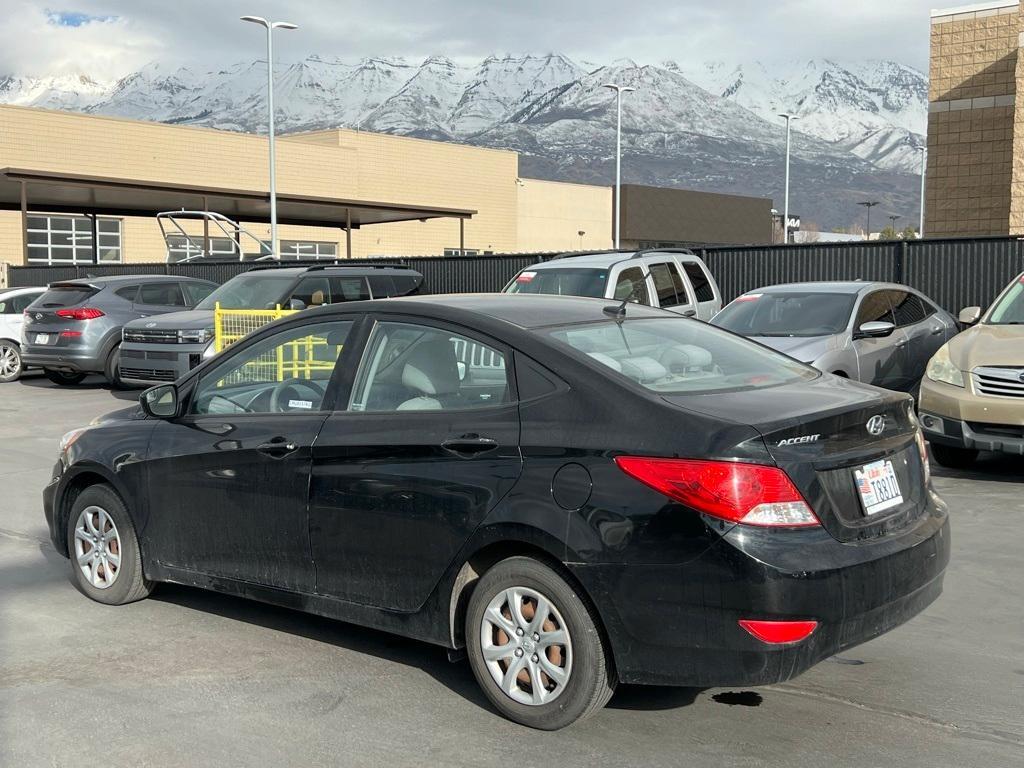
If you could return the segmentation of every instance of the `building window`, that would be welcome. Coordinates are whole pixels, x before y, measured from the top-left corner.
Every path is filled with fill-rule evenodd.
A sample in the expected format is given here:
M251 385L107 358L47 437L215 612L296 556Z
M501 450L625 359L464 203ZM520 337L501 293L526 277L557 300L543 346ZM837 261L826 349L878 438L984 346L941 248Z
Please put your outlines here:
M306 241L280 240L280 256L281 260L333 259L337 258L337 244L333 242L321 241Z
M98 218L96 222L97 242L94 262L93 223L89 216L31 215L27 217L28 262L35 264L71 264L118 263L122 261L121 219Z
M203 237L199 236L167 235L166 239L167 249L167 261L172 262L183 262L203 258ZM234 260L238 259L237 245L233 239L226 237L209 237L209 253L207 258Z
M460 252L460 248L445 248L443 252L443 256L459 256L460 254L468 256L475 256L480 255L480 251L477 249L462 249Z

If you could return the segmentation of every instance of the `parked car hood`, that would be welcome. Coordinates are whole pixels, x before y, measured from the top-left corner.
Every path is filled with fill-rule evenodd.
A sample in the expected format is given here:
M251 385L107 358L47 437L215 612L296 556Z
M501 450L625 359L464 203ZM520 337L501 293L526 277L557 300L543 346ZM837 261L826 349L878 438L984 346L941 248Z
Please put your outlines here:
M125 328L136 329L164 329L185 330L213 328L214 314L211 310L187 310L134 320L126 324Z
M773 336L751 336L750 339L804 362L812 363L828 351L838 347L838 336L834 335L827 336L805 337Z
M982 324L973 327L959 334L949 342L950 361L962 371L969 371L978 366L1024 366L1024 325L989 325Z
M97 417L90 423L90 426L96 426L110 422L123 421L127 421L145 418L145 414L140 405L136 404L129 407L112 411Z

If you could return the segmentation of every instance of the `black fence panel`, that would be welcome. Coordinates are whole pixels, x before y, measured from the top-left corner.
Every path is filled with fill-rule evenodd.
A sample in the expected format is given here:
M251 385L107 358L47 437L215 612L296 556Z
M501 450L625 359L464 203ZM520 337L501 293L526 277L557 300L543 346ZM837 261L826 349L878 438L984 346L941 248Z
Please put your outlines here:
M461 256L440 258L428 257L406 258L403 263L423 274L426 287L432 293L498 292L520 270L539 261L543 257L527 254L523 255Z
M918 289L935 300L939 305L956 314L965 306L979 306L986 309L1010 281L1024 270L1024 243L1016 238L985 239L908 242L904 275L906 283Z

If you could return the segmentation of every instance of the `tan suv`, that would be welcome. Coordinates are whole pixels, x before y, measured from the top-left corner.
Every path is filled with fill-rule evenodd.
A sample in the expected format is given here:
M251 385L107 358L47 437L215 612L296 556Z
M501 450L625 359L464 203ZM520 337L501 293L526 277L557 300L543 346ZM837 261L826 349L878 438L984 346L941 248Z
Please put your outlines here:
M933 457L941 466L964 467L972 463L981 449L1024 456L1024 273L1009 285L982 318L980 307L965 308L960 314L960 322L971 327L941 347L929 362L921 387L919 406L920 421L932 448Z

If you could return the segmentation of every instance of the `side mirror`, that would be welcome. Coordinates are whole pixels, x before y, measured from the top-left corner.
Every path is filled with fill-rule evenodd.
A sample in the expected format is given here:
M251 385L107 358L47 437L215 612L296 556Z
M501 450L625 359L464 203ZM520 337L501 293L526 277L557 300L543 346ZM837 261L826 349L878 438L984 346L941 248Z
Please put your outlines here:
M289 309L294 310L303 310L307 308L306 303L299 299L293 298L289 300Z
M176 384L164 384L146 390L140 397L140 404L146 414L153 417L163 419L170 419L178 415L179 404Z
M863 338L881 338L889 336L893 333L896 327L893 323L885 321L871 321L862 324L858 330L858 337Z
M965 326L973 325L979 321L982 313L981 307L973 306L961 310L958 317L958 321Z

